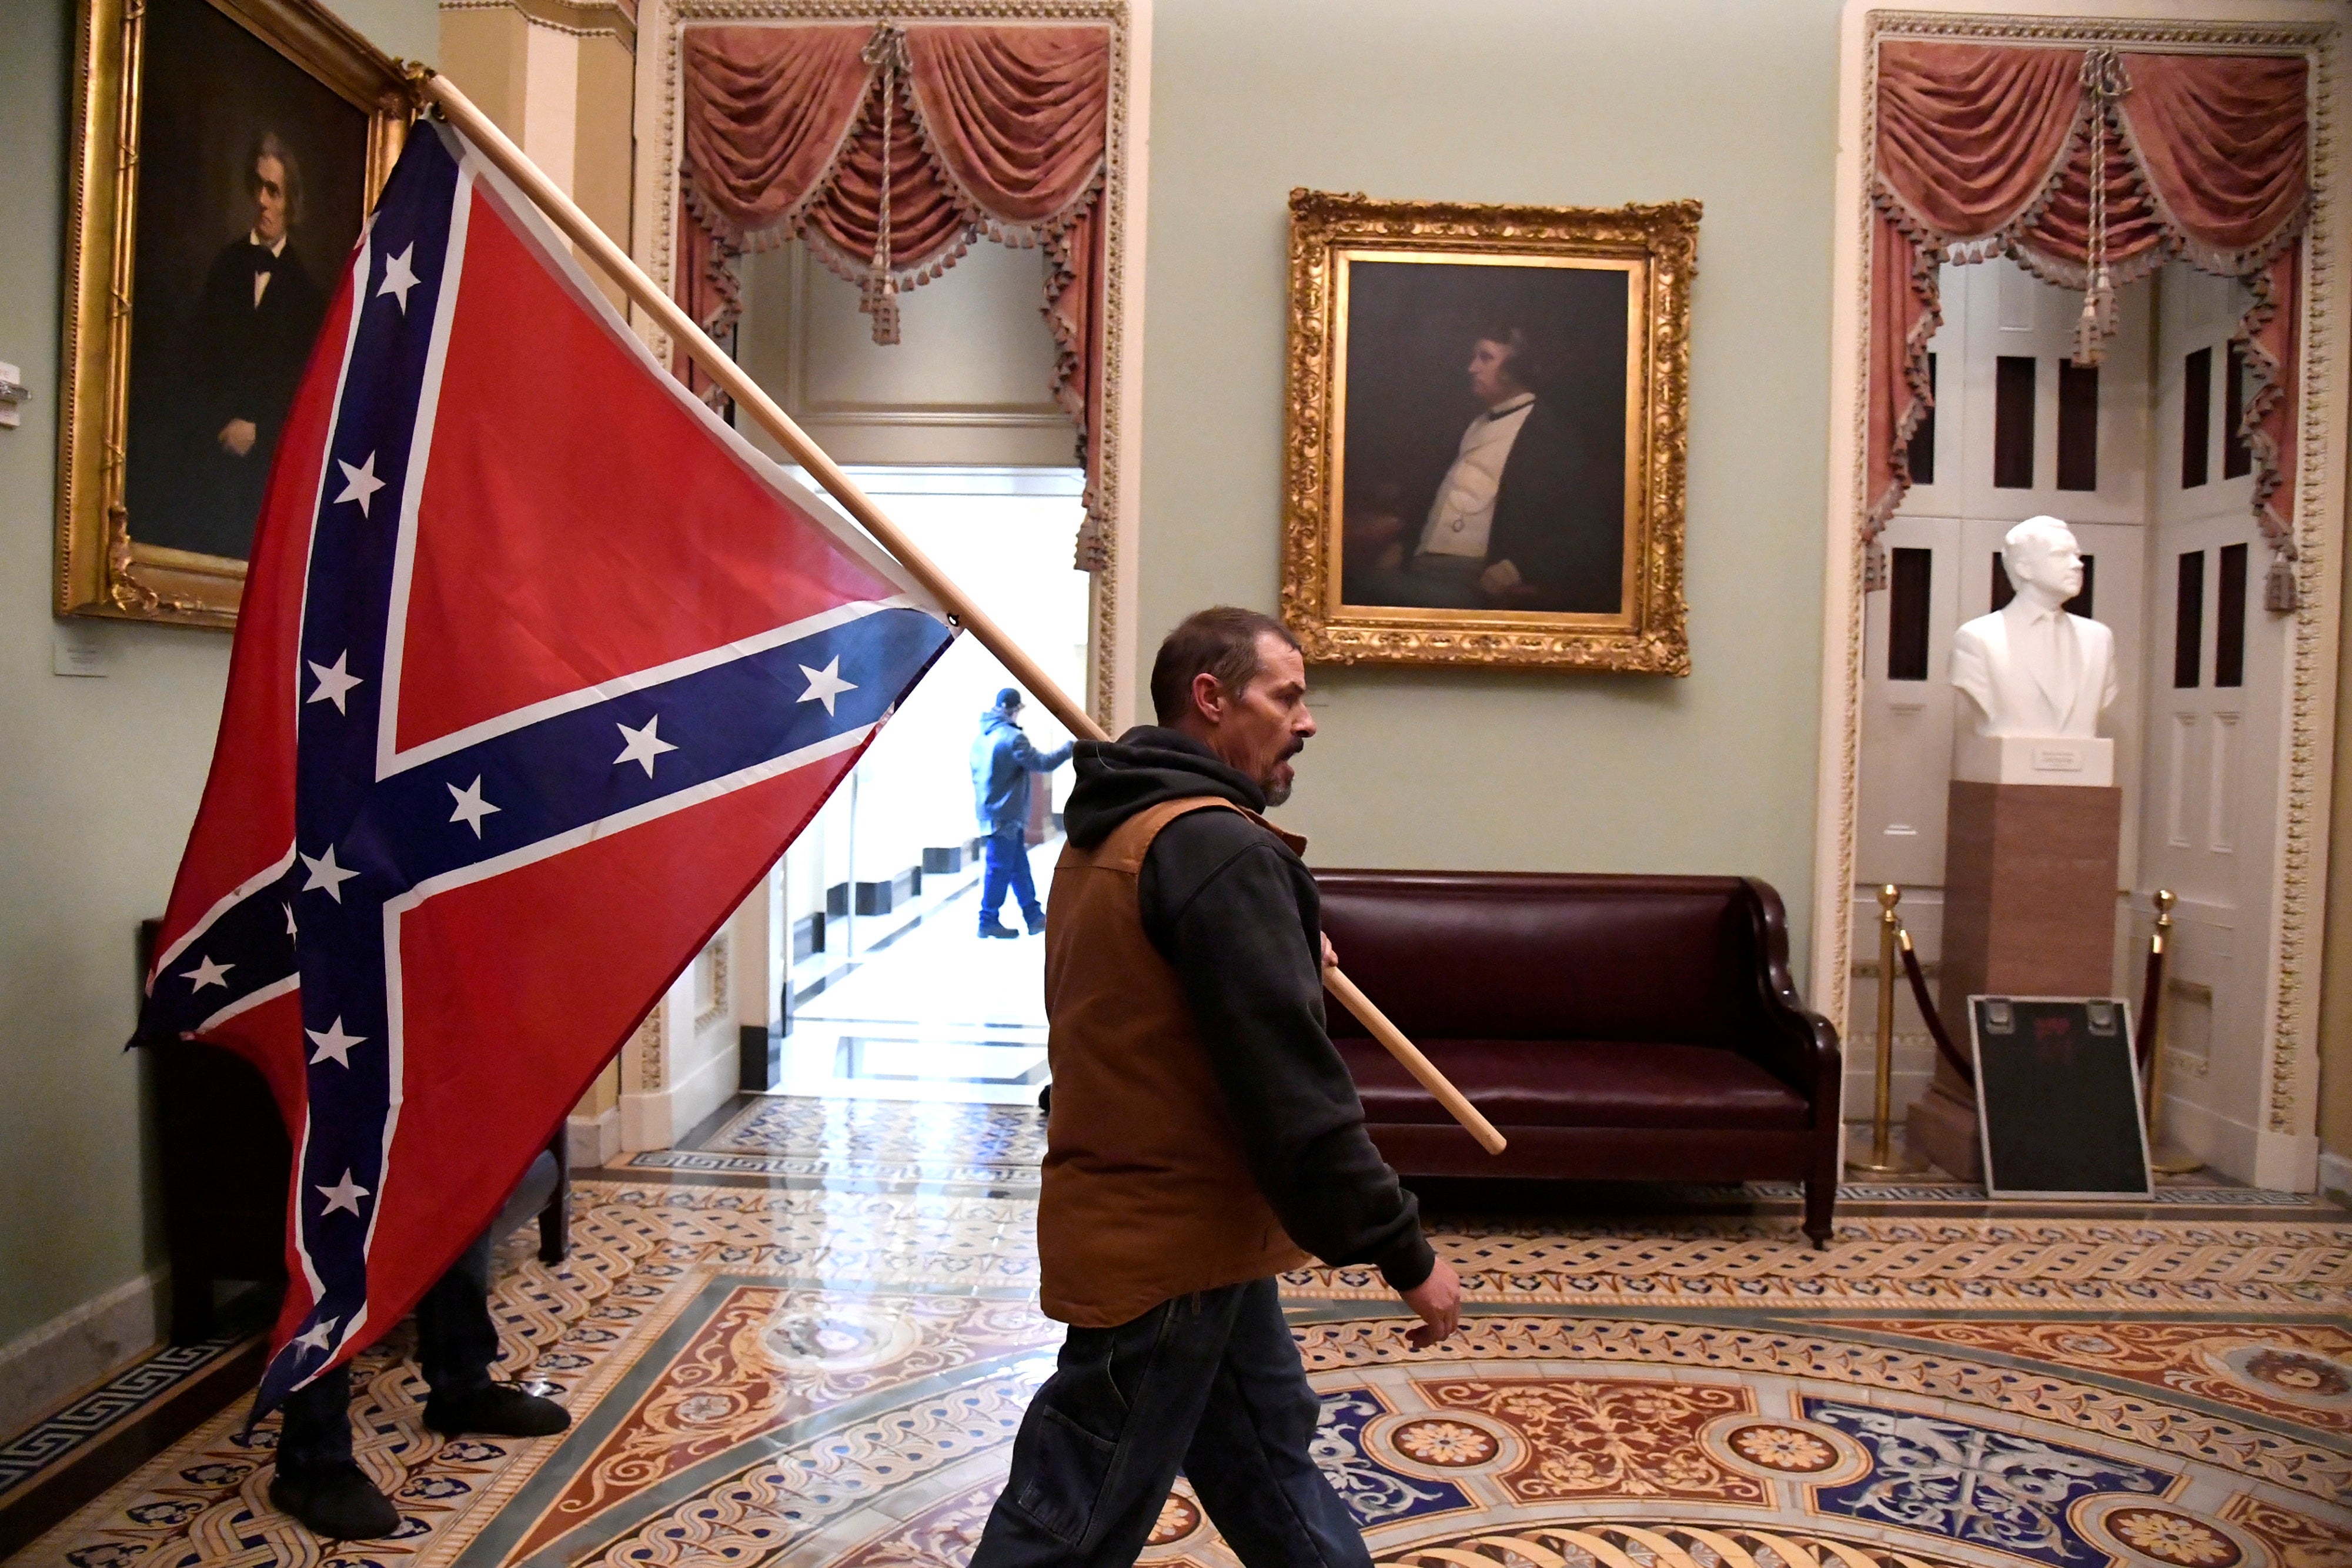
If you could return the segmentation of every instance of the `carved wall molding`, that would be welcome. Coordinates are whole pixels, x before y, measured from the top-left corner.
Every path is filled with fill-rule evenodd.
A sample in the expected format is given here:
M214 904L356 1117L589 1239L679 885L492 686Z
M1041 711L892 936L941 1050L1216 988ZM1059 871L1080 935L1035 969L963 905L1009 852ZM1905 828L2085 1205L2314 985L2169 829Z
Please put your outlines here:
M641 1093L660 1092L665 1082L665 1042L667 1003L666 999L655 1007L641 1022L626 1048L634 1055L634 1092Z
M636 117L639 156L635 184L636 259L656 284L669 291L676 273L679 192L682 32L695 24L742 25L889 21L900 26L939 23L1102 25L1110 32L1110 81L1105 183L1101 204L1106 263L1100 474L1091 476L1100 516L1108 519L1106 564L1091 575L1088 692L1078 695L1105 727L1118 730L1133 661L1132 615L1139 508L1131 469L1139 382L1131 361L1139 345L1139 233L1142 158L1134 123L1144 112L1144 76L1137 68L1149 34L1150 0L894 0L887 5L842 0L642 0L638 12ZM631 319L658 359L667 363L673 349L666 335L634 310Z
M611 37L634 53L636 42L635 7L620 0L438 0L438 9L443 13L455 12L512 10L532 24L579 37Z
M731 944L728 935L723 933L713 939L708 949L711 961L709 996L706 1004L700 1008L694 1019L694 1031L698 1035L715 1027L730 1015L730 965Z
M1847 396L1851 425L1839 431L1832 456L1846 468L1829 511L1831 575L1823 678L1824 759L1833 767L1818 822L1813 968L1817 1002L1843 1030L1852 957L1864 622L1859 519L1866 509L1867 329L1870 308L1870 150L1874 148L1877 44L1890 38L2214 52L2300 52L2312 70L2311 174L2315 200L2307 231L2295 520L2301 606L2294 614L2283 741L2279 830L2272 848L2274 915L2266 970L2270 976L2260 1128L2284 1137L2309 1139L2315 1125L2317 988L2333 752L2338 610L2333 554L2341 534L2342 491L2334 469L2345 426L2341 377L2340 174L2333 141L2340 24L2301 19L2308 11L2280 5L2277 17L2227 22L1867 8L1854 4L1847 11L1850 54L1841 70L1853 151L1841 162L1841 362L1834 394Z

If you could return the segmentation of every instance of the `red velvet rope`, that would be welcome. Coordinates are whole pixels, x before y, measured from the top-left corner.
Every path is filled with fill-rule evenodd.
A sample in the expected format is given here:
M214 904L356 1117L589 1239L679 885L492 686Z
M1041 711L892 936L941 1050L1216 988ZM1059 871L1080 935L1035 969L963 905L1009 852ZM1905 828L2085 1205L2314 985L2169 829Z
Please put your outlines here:
M2152 942L2147 971L2142 1004L2135 1044L2137 1062L2143 1070L2148 1065L2157 1036L2157 1028L2166 956L2163 947Z
M1972 1065L1957 1050L1948 1033L1926 982L1923 969L1914 949L1906 943L1901 946L1902 961L1916 1004L1940 1056L1972 1087L1974 1079ZM2166 956L2162 948L2152 944L2135 1044L2137 1061L2143 1070L2147 1066L2155 1042Z
M1948 1034L1927 989L1921 966L1915 951L1906 942L1901 946L1903 962L1916 1003L1940 1055L1960 1076L1963 1082L1974 1086L1974 1076L1971 1063L1957 1051Z

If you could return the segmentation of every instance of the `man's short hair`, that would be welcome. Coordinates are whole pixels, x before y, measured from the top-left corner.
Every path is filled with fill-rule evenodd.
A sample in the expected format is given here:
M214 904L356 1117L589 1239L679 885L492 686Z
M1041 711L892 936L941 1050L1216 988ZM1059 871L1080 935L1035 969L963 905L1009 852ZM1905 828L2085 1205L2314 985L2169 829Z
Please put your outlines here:
M1158 723L1171 727L1189 711L1195 675L1207 672L1228 692L1238 692L1260 672L1258 639L1269 634L1295 651L1301 645L1283 623L1272 616L1232 606L1217 606L1191 614L1169 633L1157 653L1150 685Z
M248 196L257 195L261 183L257 166L263 158L274 159L281 164L281 191L285 204L285 224L289 230L301 220L303 214L303 184L299 162L291 150L275 131L264 132L255 141L246 162L246 181Z
M1538 390L1539 384L1547 380L1549 368L1534 340L1521 325L1504 319L1496 319L1485 324L1475 332L1475 340L1496 343L1507 350L1504 368L1519 385L1528 390Z

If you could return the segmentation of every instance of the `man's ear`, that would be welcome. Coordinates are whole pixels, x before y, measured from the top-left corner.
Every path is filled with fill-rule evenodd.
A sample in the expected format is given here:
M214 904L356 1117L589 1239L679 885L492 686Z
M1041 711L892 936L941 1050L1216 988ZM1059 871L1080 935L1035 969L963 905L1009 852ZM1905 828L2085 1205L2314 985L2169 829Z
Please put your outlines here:
M1213 722L1221 719L1225 696L1214 674L1208 672L1200 672L1192 678L1192 695L1196 710Z

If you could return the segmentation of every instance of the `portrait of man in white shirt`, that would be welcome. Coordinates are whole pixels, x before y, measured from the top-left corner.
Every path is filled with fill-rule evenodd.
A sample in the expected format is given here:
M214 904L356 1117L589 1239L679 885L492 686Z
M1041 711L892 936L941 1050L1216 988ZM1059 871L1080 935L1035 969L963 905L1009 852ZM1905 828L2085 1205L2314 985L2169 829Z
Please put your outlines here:
M1444 610L1615 613L1621 609L1623 559L1622 461L1614 410L1601 425L1585 401L1562 397L1536 333L1521 319L1498 318L1475 330L1460 363L1477 412L1466 423L1424 508L1412 504L1402 486L1388 507L1373 506L1349 523L1346 598L1352 602Z

